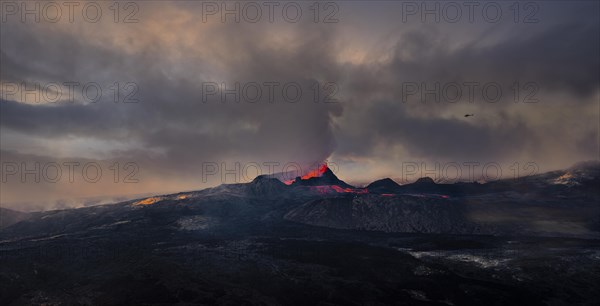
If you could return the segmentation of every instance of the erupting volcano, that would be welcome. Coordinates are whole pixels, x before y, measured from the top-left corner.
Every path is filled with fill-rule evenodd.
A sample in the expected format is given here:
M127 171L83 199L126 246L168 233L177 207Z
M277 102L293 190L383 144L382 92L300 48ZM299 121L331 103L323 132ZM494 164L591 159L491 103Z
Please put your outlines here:
M308 179L315 177L320 177L329 169L327 165L326 164L322 164L318 169L316 169L301 177L301 179L305 180Z
M315 191L320 194L337 194L341 193L350 194L374 194L388 197L392 197L398 195L408 195L418 197L446 199L450 198L449 194L456 195L464 193L464 188L470 188L469 184L465 185L457 184L458 185L436 184L430 177L421 178L410 184L400 185L388 178L376 181L364 187L355 187L339 179L327 165L324 164L302 176L299 176L292 180L279 180L291 187L297 187Z
M247 304L290 304L307 305L320 303L311 297L298 303L291 303L287 296L304 296L302 290L327 293L316 288L331 288L340 292L330 305L354 300L353 292L374 296L388 292L381 300L395 302L400 295L392 290L403 284L441 284L437 286L407 286L419 289L418 300L405 303L411 305L454 304L486 304L477 296L468 301L469 295L456 296L456 292L480 292L491 300L508 296L507 290L517 290L517 295L535 293L542 301L553 289L548 284L553 282L560 291L567 284L574 284L569 290L596 298L600 288L597 274L600 234L598 215L600 168L599 162L517 179L511 178L482 184L471 182L440 184L427 177L403 186L388 178L375 181L363 188L349 186L324 165L287 185L274 175L260 175L248 183L224 184L206 189L134 199L118 203L73 209L23 213L0 208L0 245L2 261L0 268L0 305L39 304L45 296L70 298L71 288L89 295L79 300L76 295L64 304L157 304L147 298L160 297L165 303L192 304L241 304L241 297L251 296L265 285L269 293L282 291L279 300L261 296ZM95 257L91 261L87 252L68 252L63 256L35 256L40 249L88 250L93 247ZM537 305L534 301L503 300L498 304ZM351 278L351 286L341 281L340 275ZM108 284L116 284L120 289L107 292ZM41 284L39 275L48 280L48 284ZM308 286L298 279L311 280ZM424 302L426 294L433 299ZM214 299L225 294L224 300Z
M305 180L316 177L320 177L328 170L329 170L328 166L326 164L322 164L322 165L306 174L300 177L295 178L295 179L283 181L287 185L291 185L296 181L300 179Z
M329 193L368 193L367 189L361 188L356 188L339 179L325 163L316 169L302 176L297 177L293 180L284 181L284 183L291 186L306 187L324 194Z

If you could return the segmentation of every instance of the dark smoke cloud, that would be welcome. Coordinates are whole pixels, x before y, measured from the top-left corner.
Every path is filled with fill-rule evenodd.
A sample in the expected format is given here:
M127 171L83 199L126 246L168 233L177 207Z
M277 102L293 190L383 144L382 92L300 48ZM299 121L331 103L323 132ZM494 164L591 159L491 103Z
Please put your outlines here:
M6 95L0 103L0 125L2 129L2 161L44 160L136 161L144 172L144 181L119 192L133 194L174 191L218 184L220 180L200 181L203 162L258 162L295 162L306 168L326 159L337 160L346 179L383 176L377 169L396 171L399 160L449 161L478 160L534 160L548 169L567 166L581 159L597 158L599 78L598 3L584 3L579 6L545 5L538 24L406 24L388 13L398 8L392 3L368 7L360 3L340 4L342 14L339 24L315 24L311 20L294 23L200 23L197 6L189 3L161 3L142 5L139 25L104 24L27 24L16 22L2 23L0 57L1 63L0 82L96 82L107 92L98 103L87 103L79 96L75 102L28 104ZM403 103L403 82L497 82L507 89L514 81L538 83L540 103L530 105L514 104L507 92L497 104L478 101L472 103L420 102L416 94ZM300 102L288 103L278 94L274 103L222 102L217 94L203 103L203 82L234 83L262 82L298 83L304 91ZM62 199L70 196L69 186L2 185L2 203L38 201L43 198ZM139 104L113 103L109 86L115 82L136 82L138 89ZM313 83L335 82L339 86L338 103L313 103ZM75 196L100 196L108 185L95 185ZM381 165L365 173L366 165ZM474 118L463 118L464 113L476 113ZM321 99L327 93L321 88Z

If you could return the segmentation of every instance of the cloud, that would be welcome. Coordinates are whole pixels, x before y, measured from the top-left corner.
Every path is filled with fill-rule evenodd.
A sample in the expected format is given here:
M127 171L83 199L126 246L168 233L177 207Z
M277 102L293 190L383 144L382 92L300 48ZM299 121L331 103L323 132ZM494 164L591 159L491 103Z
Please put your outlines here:
M484 34L496 37L493 42L485 41L481 36L463 37L458 47L449 48L449 34L434 28L426 27L401 33L392 51L393 57L384 65L358 65L347 70L350 93L344 116L337 122L340 127L336 134L340 144L334 155L341 160L366 158L389 163L414 160L436 162L458 162L474 160L503 162L528 160L537 162L546 170L567 166L579 158L588 159L597 157L599 76L600 64L598 55L600 51L596 37L600 30L597 24L585 19L545 27L517 36L513 34L495 35L493 29ZM440 102L436 102L432 94L421 95L425 88L432 90L437 82L441 88L446 84L458 84L462 90L462 100L451 103L441 94ZM500 99L493 103L481 93L482 85L495 83L504 91ZM534 92L523 85L532 82L537 89L534 96L539 102L531 104L522 103L525 96ZM477 82L474 99L469 102L466 82ZM419 87L414 94L407 95L404 83ZM519 100L514 99L514 82L519 82ZM465 113L474 113L475 117L463 118ZM403 157L395 160L396 151Z
M316 162L331 159L347 166L339 169L349 177L378 176L385 171L397 171L399 160L455 161L472 160L534 160L549 169L596 157L599 80L598 18L594 10L551 5L545 7L539 24L439 24L403 23L393 16L394 3L374 8L356 4L341 5L340 23L332 24L315 23L309 18L297 23L221 23L217 18L205 24L198 16L200 7L192 4L140 3L139 24L121 24L105 19L99 24L80 23L38 24L10 22L1 25L0 82L36 84L79 82L81 87L92 82L102 88L102 98L93 104L78 92L74 102L36 103L21 100L18 95L3 95L0 104L0 124L2 136L2 160L56 160L135 161L144 170L146 181L135 186L135 193L172 191L218 184L218 179L205 183L200 180L203 162L231 163L295 162L307 169ZM477 98L474 102L436 103L428 95L426 103L420 103L420 95L410 95L404 104L403 83L471 83L497 82L505 90L501 100L492 104ZM229 88L257 83L263 94L259 102L235 101L231 94L223 104L220 92L206 96L206 82ZM537 83L540 102L533 104L514 103L510 88L515 81ZM68 197L67 186L40 190L24 184L1 202L20 198L25 189L36 200L52 194L55 199ZM285 83L301 87L302 97L293 104L281 92ZM337 84L336 103L322 103L333 87L324 86L328 81ZM137 103L121 103L132 91L128 83L135 83ZM79 196L102 194L103 189L86 188ZM268 98L270 82L278 82L271 104ZM364 171L366 165L377 165L369 174ZM114 82L120 87L115 104ZM464 113L476 113L475 117L463 118ZM124 187L123 193L134 192Z

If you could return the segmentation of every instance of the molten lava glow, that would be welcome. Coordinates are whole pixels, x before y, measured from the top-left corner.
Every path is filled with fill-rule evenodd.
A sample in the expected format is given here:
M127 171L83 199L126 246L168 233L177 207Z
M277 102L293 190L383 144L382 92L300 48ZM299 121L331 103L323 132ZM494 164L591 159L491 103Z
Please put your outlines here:
M314 177L318 177L322 176L323 172L324 174L328 168L326 164L322 164L318 169L316 169L301 177L302 180L305 180Z
M315 169L311 171L303 176L301 176L301 179L304 180L309 179L315 177L319 177L323 175L327 170L328 168L326 164L322 164L318 169ZM287 185L290 185L296 180L294 179L290 180L287 180L283 182Z
M357 189L349 188L343 188L337 185L326 185L324 186L309 186L308 188L321 194L343 193L347 193L364 194L368 193L368 189L364 188L355 188Z
M133 205L150 205L160 201L164 199L161 197L150 197L133 203Z
M368 193L368 190L365 188L360 189L360 188L355 189L351 188L343 188L339 186L335 185L331 186L336 192L341 193L351 193L364 194Z

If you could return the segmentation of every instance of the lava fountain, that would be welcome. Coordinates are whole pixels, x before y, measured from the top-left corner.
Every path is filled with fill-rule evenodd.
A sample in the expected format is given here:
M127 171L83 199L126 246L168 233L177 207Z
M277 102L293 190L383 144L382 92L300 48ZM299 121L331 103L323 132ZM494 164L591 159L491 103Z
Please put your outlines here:
M322 164L322 165L306 174L300 177L303 180L309 179L315 177L319 177L321 176L327 171L328 167L326 164ZM290 180L283 181L286 185L290 185L295 182L295 178Z

